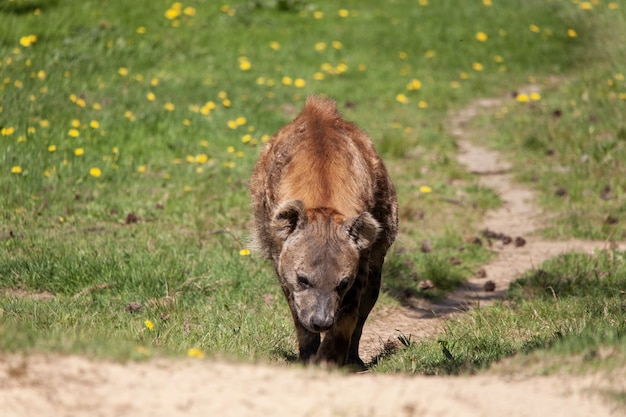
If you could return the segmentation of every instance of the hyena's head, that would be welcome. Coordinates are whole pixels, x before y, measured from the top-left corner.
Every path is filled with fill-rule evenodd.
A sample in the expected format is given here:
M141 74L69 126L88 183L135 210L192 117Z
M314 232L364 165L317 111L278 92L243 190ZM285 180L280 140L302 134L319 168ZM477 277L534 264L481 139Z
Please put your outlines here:
M272 231L281 250L275 263L282 284L292 294L297 317L301 324L310 331L321 332L328 330L333 326L343 298L353 285L359 268L361 253L368 250L377 238L380 226L370 213L364 212L355 217L347 218L329 209L306 210L304 204L297 199L281 204L274 213L271 225Z

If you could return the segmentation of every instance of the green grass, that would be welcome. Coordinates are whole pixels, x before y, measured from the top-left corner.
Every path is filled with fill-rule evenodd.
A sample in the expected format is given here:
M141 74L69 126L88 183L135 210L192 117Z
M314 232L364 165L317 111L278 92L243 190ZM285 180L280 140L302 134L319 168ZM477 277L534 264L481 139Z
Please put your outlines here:
M547 235L622 239L625 233L624 130L624 11L603 0L588 11L567 0L494 2L489 8L478 2L433 1L422 7L417 1L397 0L390 6L377 1L236 1L228 5L199 0L184 2L178 12L170 1L49 1L11 0L0 4L0 351L61 351L120 358L186 354L190 348L246 360L291 361L295 350L291 319L270 265L246 254L250 214L246 185L262 143L295 115L309 93L335 96L344 115L370 134L387 164L399 193L401 233L386 265L383 303L400 304L407 295L437 299L468 277L491 255L485 248L467 243L485 211L501 204L496 194L482 187L455 161L456 145L446 126L448 113L481 96L498 96L530 81L555 75L560 82L543 90L541 100L507 105L507 111L481 117L474 124L485 127L484 141L514 155L519 178L535 184L546 207L558 214ZM417 341L375 369L438 373L478 369L516 352L565 346L565 340L587 340L581 325L566 333L567 317L554 313L559 305L527 283L529 302L551 320L547 330L535 329L520 297L493 309L477 311L461 324L452 323L440 341ZM622 346L621 328L606 321L604 329L588 346ZM418 282L429 278L437 290L420 292ZM510 325L494 335L485 330L501 321ZM621 265L603 265L607 274L624 273ZM591 305L603 296L573 297ZM433 252L420 251L423 240L429 240ZM143 305L137 312L126 310L132 301ZM564 198L553 195L560 186L568 191ZM487 35L486 42L476 39L479 31ZM564 258L565 265L576 265L576 259ZM444 345L453 360L441 353Z

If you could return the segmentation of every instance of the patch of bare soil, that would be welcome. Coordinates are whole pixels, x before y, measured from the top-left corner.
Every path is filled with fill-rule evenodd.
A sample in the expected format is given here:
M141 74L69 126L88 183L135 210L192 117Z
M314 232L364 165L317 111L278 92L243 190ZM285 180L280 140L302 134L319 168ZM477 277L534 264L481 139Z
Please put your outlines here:
M491 375L464 377L414 377L403 375L346 374L315 368L288 367L229 363L224 361L172 360L159 359L147 362L122 364L54 355L0 355L0 416L5 417L48 416L130 416L134 417L185 416L411 416L473 417L484 416L557 416L577 417L618 415L619 411L598 394L601 390L626 391L626 379L622 377L612 379L605 374L580 377L558 376L543 377ZM460 160L480 177L481 184L494 189L505 203L502 208L488 214L482 227L492 232L496 241L504 234L511 237L512 243L495 245L498 256L484 267L481 274L438 304L422 302L411 307L394 309L376 309L364 331L361 355L368 360L380 353L386 341L402 334L418 338L438 332L446 318L503 296L509 284L523 272L560 253L571 250L590 252L605 247L605 243L581 241L551 242L538 238L533 233L541 227L541 212L535 205L532 191L514 182L508 173L509 165L496 153L473 144L465 124L483 109L503 105L505 98L476 101L450 118L450 128L458 138L461 149ZM491 281L489 291L485 291L485 281Z

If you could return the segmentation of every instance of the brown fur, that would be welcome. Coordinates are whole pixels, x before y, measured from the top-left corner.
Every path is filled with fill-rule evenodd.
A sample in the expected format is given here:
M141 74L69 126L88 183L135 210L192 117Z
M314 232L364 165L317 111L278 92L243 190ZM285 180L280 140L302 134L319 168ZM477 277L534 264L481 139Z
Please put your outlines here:
M396 237L398 224L396 193L388 174L370 139L354 125L342 119L333 101L313 96L308 98L301 114L292 122L280 129L263 149L250 182L257 244L267 258L272 260L291 310L297 333L301 360L364 365L358 355L358 346L363 325L378 296L383 262L386 252ZM324 333L323 342L319 333Z

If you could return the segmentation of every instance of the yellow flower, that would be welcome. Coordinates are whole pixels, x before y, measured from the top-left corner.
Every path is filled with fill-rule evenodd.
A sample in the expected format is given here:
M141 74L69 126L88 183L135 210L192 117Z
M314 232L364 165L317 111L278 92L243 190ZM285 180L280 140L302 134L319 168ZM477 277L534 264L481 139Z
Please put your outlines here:
M41 79L45 79L46 75L46 72L43 70L39 70L37 73L37 78Z
M333 41L331 44L333 48L338 50L343 48L343 44L339 41Z
M230 120L227 122L227 126L231 129L236 129L237 127L237 122L234 120Z
M419 102L418 105L419 108L424 109L428 107L428 103L427 102L422 100L422 101Z
M313 13L313 17L318 20L323 18L324 14L322 11L316 11Z
M37 36L33 34L32 34L25 36L21 37L19 41L20 45L24 47L28 47L35 43L37 40Z
M288 76L286 76L282 77L282 80L281 80L284 85L291 85L293 84L293 80L292 78Z
M615 10L619 9L619 6L617 2L611 2L608 4L608 8L611 10Z
M245 71L249 71L251 68L251 62L246 59L248 58L242 57L239 62L239 64L240 70Z
M488 7L492 6L492 0L483 0L482 2L484 6Z
M90 127L94 129L98 129L100 126L99 122L95 120L91 120L90 123Z
M80 126L81 124L79 120L75 119L74 118L71 122L71 126L75 128L81 127Z
M82 156L84 153L84 149L82 148L76 148L74 152L75 156Z
M173 20L180 16L180 10L178 10L172 7L172 8L167 9L164 15L168 20Z
M482 64L478 62L476 62L472 64L472 68L476 71L478 72L483 71L484 68Z
M13 134L15 130L13 127L7 127L1 129L0 134L3 136L8 136Z
M125 67L120 67L118 70L118 74L122 76L126 76L128 73L128 69Z
M417 79L413 79L407 86L407 89L411 91L417 90L421 89L422 85L421 81Z
M133 112L129 110L128 110L126 111L125 111L124 115L129 121L133 122L137 119L136 118Z
M189 350L188 348L187 355L188 357L200 359L204 358L204 353L201 349L197 348L190 348Z
M577 32L573 29L568 29L567 32L568 37L573 38L577 37Z
M239 126L245 125L247 123L247 119L245 117L241 116L236 119L236 124Z
M418 0L418 4L423 7L428 5L428 0Z
M158 85L159 83L159 82L158 78L152 78L150 82L150 85L154 87Z
M142 346L136 346L134 350L139 354L146 357L150 356L150 352L146 347Z
M339 17L345 18L349 16L349 11L346 9L340 9L338 12Z
M320 52L326 49L327 45L325 42L317 42L314 47L315 50L319 52Z
M405 104L409 102L409 101L405 94L400 93L396 95L396 101L401 102L399 103Z
M540 93L536 92L532 92L530 95L530 99L534 101L538 101L542 98L541 97Z
M488 39L488 35L485 33L481 31L480 31L476 33L476 39L481 42L486 42Z
M586 1L579 3L579 8L583 10L591 10L593 7L591 3L591 2Z
M347 64L343 63L341 63L337 65L336 70L337 74L341 74L347 71L348 67Z
M207 162L209 158L207 154L197 154L195 158L196 162L203 164Z
M141 166L138 166L137 171L140 173L145 173L147 170L147 166L143 165L139 165Z
M94 167L89 170L89 174L94 177L100 177L102 173L100 169L98 167Z
M240 256L249 256L251 253L252 252L248 249L241 249L239 252Z
M196 14L196 10L194 7L188 6L184 8L183 13L188 16L193 16Z
M80 134L79 130L74 128L70 129L69 128L68 135L71 137L75 138L79 136Z
M432 50L429 50L425 52L425 58L430 59L434 58L436 55L436 51Z
M303 79L299 78L295 80L294 85L298 88L302 88L306 85L306 81Z
M529 27L529 28L532 32L536 33L540 32L540 28L536 25L535 24L531 24Z
M152 92L148 92L146 96L147 100L150 101L154 101L156 98L155 94Z
M318 81L320 81L324 79L325 78L324 74L320 72L317 72L313 74L313 78Z
M154 324L150 320L146 320L144 323L145 327L149 329L151 331L153 331L154 327Z
M11 170L12 173L17 174L22 173L22 168L19 166L13 166Z
M428 186L424 185L423 185L419 187L419 191L422 193L430 193L432 192L432 188Z
M529 100L529 96L526 94L525 93L521 93L516 96L516 100L521 103L528 102Z
M49 145L47 149L49 151L47 152L53 153L57 150L57 146L55 145Z
M136 29L136 33L141 34L145 34L146 32L146 28L144 26L140 26Z
M280 48L280 43L276 41L272 41L271 43L270 41L270 48L274 50L279 50Z
M175 107L174 103L168 102L166 104L165 102L164 109L167 111L174 111Z
M226 108L232 107L231 106L232 104L230 100L226 98L222 100L222 105Z

